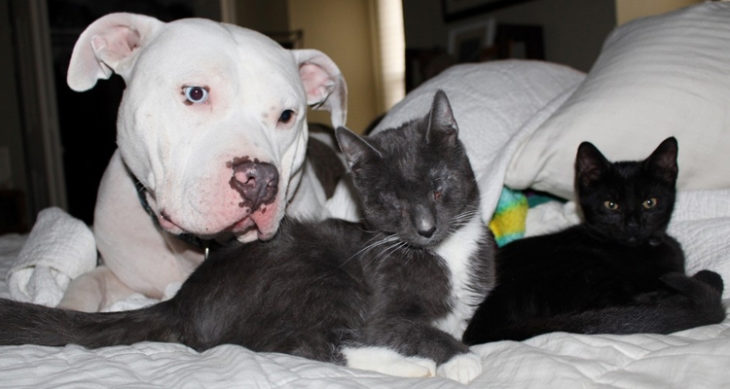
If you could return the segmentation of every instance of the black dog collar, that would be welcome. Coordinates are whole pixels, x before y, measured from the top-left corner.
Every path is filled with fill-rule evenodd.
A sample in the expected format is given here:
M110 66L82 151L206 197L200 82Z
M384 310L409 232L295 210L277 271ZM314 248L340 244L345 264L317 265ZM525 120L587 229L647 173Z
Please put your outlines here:
M158 230L163 231L156 214L152 209L146 198L147 189L138 179L135 175L130 172L128 168L126 169L133 181L141 205L144 210L150 217ZM205 259L208 258L211 246L211 241L206 239L202 239L199 237L189 233L182 233L175 236L179 239L203 251Z

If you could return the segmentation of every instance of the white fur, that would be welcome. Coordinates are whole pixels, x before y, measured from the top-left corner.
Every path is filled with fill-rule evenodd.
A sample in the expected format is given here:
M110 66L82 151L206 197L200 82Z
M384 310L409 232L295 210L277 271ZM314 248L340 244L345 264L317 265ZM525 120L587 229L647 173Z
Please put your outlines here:
M341 350L346 359L347 366L353 368L364 370L368 370L390 375L406 377L428 377L436 375L436 365L434 361L426 358L416 357L406 357L391 349L384 347L368 346L370 347L346 347Z
M479 375L481 374L483 369L481 359L477 354L471 352L467 353L461 354L455 356L448 361L439 366L437 370L437 375L439 376L448 378L464 384L467 384Z
M475 214L467 223L441 243L435 251L444 259L451 273L451 292L450 297L453 310L446 316L433 323L436 327L450 334L459 340L466 328L468 319L471 318L476 308L485 297L487 291L476 291L468 286L472 278L470 261L479 249L479 244L486 239L486 231L480 214Z

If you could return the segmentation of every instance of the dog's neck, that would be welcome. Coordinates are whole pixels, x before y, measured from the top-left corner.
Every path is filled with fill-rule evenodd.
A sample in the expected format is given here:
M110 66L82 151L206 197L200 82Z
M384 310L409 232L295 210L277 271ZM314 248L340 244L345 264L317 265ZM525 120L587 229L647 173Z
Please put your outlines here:
M149 215L156 228L162 232L165 232L160 225L158 218L147 199L147 188L141 182L129 169L125 164L125 167L135 187L140 204L145 212ZM204 253L204 258L207 259L213 242L211 239L203 239L195 235L188 233L181 233L174 236L186 243L196 248Z

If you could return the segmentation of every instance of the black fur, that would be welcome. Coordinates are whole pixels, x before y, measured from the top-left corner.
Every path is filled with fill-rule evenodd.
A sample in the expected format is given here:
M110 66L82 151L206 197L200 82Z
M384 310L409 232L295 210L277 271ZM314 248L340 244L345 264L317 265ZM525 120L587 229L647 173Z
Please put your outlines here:
M519 240L505 246L497 252L498 285L479 307L463 337L466 344L474 344L505 339L520 340L547 332L562 331L581 333L668 333L724 320L725 312L721 302L723 286L721 277L712 271L703 271L692 277L684 275L684 255L678 242L666 233L675 200L677 141L668 137L645 161L609 163L592 144L585 142L579 146L576 162L576 188L585 222L557 233Z
M455 311L454 286L450 265L452 258L442 258L437 253L443 241L479 218L477 185L461 143L457 140L457 128L445 93L438 92L430 113L424 118L364 139L343 128L337 129L338 139L352 171L352 178L364 205L367 226L333 219L322 222L308 222L284 219L276 237L270 241L233 245L219 249L198 267L172 299L141 310L113 313L79 313L4 300L0 301L0 344L40 344L56 346L71 343L94 347L149 341L180 342L201 351L223 343L239 344L255 351L282 352L324 361L343 362L342 346L383 345L407 355L418 355L442 363L469 349L458 340L475 306L493 286L494 239L482 224L475 249L468 255L469 281L467 287L480 292L472 310L458 320L464 325L458 333L448 333L433 324Z

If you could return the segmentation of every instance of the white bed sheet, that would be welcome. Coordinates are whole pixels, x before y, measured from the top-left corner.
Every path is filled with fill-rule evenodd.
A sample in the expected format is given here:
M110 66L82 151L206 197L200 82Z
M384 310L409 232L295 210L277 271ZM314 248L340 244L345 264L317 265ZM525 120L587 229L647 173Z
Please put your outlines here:
M275 353L254 353L240 346L224 345L199 353L183 345L147 342L129 346L120 346L89 350L74 345L56 348L30 345L0 347L0 388L260 388L449 388L464 387L456 382L441 378L398 378ZM476 388L721 388L730 386L730 321L724 323L697 328L670 335L578 335L562 333L547 334L522 342L498 342L472 347L482 357L484 372L467 387ZM23 242L24 236L6 235L0 238L0 274L5 274ZM0 282L0 296L8 298L7 285L3 276ZM730 221L724 218L724 226L730 225ZM713 218L708 218L709 223L718 222Z

